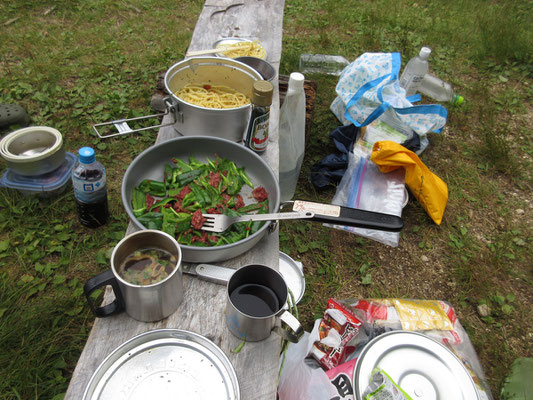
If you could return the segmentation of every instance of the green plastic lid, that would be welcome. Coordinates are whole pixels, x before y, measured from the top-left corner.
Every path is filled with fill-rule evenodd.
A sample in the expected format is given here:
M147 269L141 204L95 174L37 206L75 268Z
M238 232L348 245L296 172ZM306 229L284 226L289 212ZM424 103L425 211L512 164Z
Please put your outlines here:
M456 95L454 102L455 105L457 106L461 105L464 101L464 98L462 96L458 95Z

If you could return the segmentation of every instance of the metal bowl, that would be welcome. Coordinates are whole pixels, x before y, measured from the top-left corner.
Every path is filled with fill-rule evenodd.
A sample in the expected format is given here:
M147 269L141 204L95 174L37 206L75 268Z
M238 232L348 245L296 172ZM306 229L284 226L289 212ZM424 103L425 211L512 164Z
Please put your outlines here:
M235 58L236 61L239 61L253 68L260 73L263 79L268 81L272 81L276 76L276 71L274 67L268 62L260 58L247 56L239 57Z
M61 134L58 130L50 127L40 126L34 126L21 129L13 132L9 134L0 141L0 155L5 159L7 164L15 173L26 176L35 176L44 174L53 171L59 167L65 159L65 151Z
M240 42L251 42L254 40L236 37L226 37L228 38L223 38L218 40L213 44L213 48L216 48L221 45L233 45ZM225 53L219 52L221 53L216 53L216 56L221 57L229 57L224 54ZM266 50L265 48L265 52L264 59L266 59L267 55Z
M134 226L138 229L147 229L137 219L133 213L132 202L133 188L139 185L143 179L163 180L165 165L172 163L172 158L179 158L187 162L191 155L195 157L200 161L205 162L206 158L214 159L215 155L232 160L238 166L244 166L247 174L255 186L264 186L269 196L269 212L278 212L280 201L280 191L277 177L269 166L262 158L246 147L226 139L203 136L189 136L172 139L150 147L135 158L128 168L123 178L121 192L123 205ZM206 263L231 259L251 249L268 231L272 221L267 221L258 231L246 238L237 242L221 246L199 247L180 244L184 262ZM243 196L246 203L247 196Z

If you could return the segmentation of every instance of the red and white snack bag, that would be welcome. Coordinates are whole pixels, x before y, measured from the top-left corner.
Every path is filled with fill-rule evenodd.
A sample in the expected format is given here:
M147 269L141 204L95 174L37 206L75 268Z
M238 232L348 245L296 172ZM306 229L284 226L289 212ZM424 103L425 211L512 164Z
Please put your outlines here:
M338 396L333 399L338 400L354 400L354 391L352 381L353 373L357 359L355 358L325 372L330 380L331 383L337 392Z
M319 337L314 343L309 353L319 362L321 366L327 370L335 367L344 362L349 355L354 352L355 348L349 345L350 341L357 335L362 324L362 321L356 317L354 313L346 307L338 302L334 299L330 298L328 301L328 305L318 329Z

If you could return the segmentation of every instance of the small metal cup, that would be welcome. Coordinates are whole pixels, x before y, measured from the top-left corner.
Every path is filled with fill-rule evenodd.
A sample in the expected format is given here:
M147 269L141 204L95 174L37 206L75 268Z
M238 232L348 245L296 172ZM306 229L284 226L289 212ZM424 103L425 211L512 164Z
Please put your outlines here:
M281 275L272 268L262 265L247 265L235 271L229 280L227 287L227 301L225 313L226 323L231 333L240 338L247 341L258 341L263 340L270 336L271 331L274 331L284 338L296 344L302 336L304 332L303 328L296 318L288 311L283 308L288 299L288 289L285 281ZM273 291L277 298L280 307L269 315L260 317L248 314L239 309L232 301L230 297L233 291L244 284L256 284L264 286ZM290 329L290 331L283 329L278 322L284 322Z
M98 317L105 317L116 314L124 310L128 315L137 320L147 322L158 321L167 317L176 311L183 299L182 267L181 262L182 258L180 246L173 237L161 231L153 230L143 230L131 234L122 239L114 248L111 258L111 269L104 272L90 279L84 286L84 291L88 302L94 314ZM158 248L168 252L177 258L177 265L167 278L159 282L149 285L135 285L124 280L118 273L118 268L127 257L135 251L144 248ZM98 288L107 285L111 285L116 299L107 305L96 307L90 296L92 292Z

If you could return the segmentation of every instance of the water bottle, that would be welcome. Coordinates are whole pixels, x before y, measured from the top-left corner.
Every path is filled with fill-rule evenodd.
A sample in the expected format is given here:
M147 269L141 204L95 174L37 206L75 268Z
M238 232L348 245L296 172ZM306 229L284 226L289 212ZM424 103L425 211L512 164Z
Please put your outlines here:
M301 54L299 62L299 70L305 73L323 73L337 76L341 75L343 69L350 63L347 59L341 56L335 55L311 54Z
M444 81L433 75L428 73L424 77L419 88L419 92L437 101L444 102L449 102L455 105L459 105L463 103L464 99L462 96L456 94L450 84Z
M109 215L108 210L108 206L106 182L106 174L105 167L95 159L95 153L93 149L89 147L82 147L78 153L79 157L73 168L72 175L72 179L74 194L76 201L79 220L82 225L92 228L98 227L106 223Z
M411 59L407 64L400 78L400 86L406 90L406 97L416 94L423 78L427 74L429 69L429 65L427 60L431 52L431 49L427 47L422 47L419 54Z
M303 160L305 147L305 126L306 112L305 108L304 75L297 72L290 73L287 93L280 111L279 130L279 179L281 195L281 201L288 201L293 197L296 187Z

